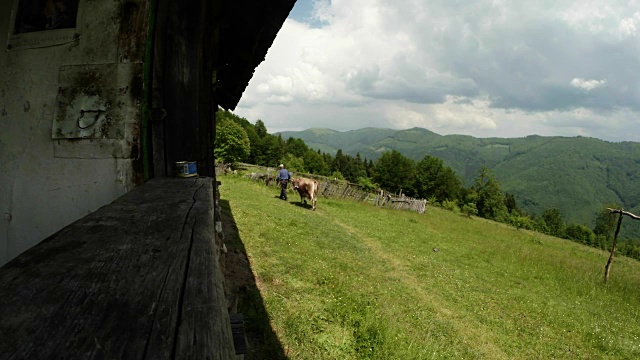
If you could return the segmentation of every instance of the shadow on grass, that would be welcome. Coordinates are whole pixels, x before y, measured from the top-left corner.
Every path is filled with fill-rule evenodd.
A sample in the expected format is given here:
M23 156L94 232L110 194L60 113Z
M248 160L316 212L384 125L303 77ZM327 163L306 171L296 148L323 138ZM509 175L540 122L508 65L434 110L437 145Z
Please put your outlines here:
M307 209L312 209L312 205L309 202L305 203L301 201L299 202L291 202L293 205Z
M287 359L283 347L269 321L269 316L248 259L246 250L238 231L229 202L221 199L220 202L225 244L227 248L227 253L225 257L225 277L227 296L231 308L236 312L243 314L248 348L245 359L249 360L256 359Z

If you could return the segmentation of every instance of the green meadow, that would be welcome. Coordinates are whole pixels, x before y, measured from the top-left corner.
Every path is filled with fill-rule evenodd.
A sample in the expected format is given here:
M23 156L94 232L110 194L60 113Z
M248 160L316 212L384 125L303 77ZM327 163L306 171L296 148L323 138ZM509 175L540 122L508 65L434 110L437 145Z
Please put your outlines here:
M271 359L285 357L291 359L640 359L640 262L622 257L615 257L608 285L603 283L604 266L609 254L586 246L478 218L468 218L442 209L429 207L425 214L377 208L370 204L319 197L317 212L301 205L299 195L290 193L288 202L277 199L278 190L236 175L219 176L223 211L232 217L238 234L226 240L232 248L241 244L247 255L259 294L245 293L238 304L249 332L262 333L259 323L266 324L275 336L254 342L247 359ZM256 311L253 302L262 302L265 312Z

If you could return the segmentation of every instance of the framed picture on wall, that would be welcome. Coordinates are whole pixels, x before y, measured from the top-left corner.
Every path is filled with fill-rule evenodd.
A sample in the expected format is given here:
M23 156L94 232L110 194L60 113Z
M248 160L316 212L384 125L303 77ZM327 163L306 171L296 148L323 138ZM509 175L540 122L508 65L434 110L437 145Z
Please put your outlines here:
M75 32L77 25L78 11L80 0L17 0L13 11L11 31L7 48L10 50L16 50L30 48L47 47L72 42L76 39Z

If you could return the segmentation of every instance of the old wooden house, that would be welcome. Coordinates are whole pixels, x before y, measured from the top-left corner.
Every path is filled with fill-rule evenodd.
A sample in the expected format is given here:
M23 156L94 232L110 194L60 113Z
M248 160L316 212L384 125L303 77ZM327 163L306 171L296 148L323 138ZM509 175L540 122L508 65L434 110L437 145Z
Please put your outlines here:
M216 218L214 161L215 115L218 108L234 109L258 64L262 61L296 0L254 1L216 0L9 0L0 2L0 44L6 47L0 55L0 263L0 358L229 358L234 354L218 263L221 243L215 237ZM177 178L175 162L196 161L199 177Z

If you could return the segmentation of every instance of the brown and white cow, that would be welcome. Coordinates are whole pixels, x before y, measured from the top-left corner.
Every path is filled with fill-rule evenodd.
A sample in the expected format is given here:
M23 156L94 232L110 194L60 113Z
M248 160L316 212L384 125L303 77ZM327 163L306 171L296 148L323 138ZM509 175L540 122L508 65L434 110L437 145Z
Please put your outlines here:
M312 206L312 210L316 210L316 205L319 186L317 181L312 179L302 178L292 178L291 180L295 189L299 192L301 199L301 204L304 200L305 205L306 203L306 198L310 199Z

